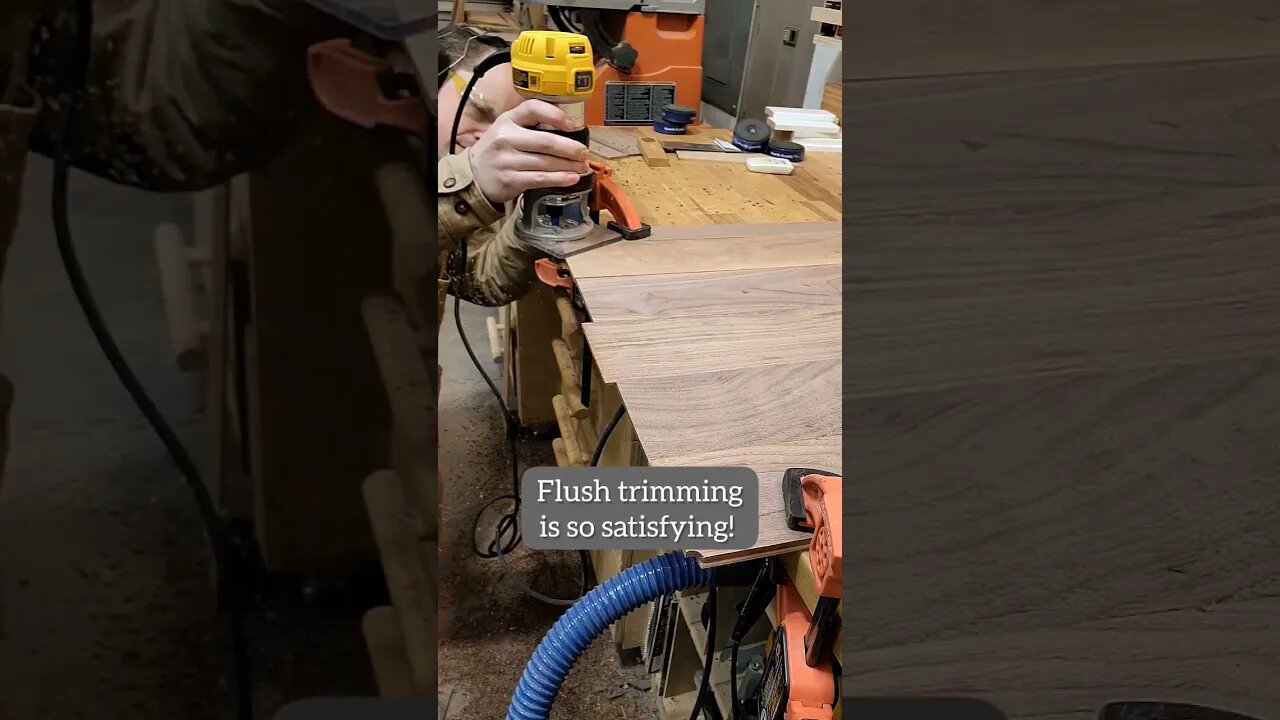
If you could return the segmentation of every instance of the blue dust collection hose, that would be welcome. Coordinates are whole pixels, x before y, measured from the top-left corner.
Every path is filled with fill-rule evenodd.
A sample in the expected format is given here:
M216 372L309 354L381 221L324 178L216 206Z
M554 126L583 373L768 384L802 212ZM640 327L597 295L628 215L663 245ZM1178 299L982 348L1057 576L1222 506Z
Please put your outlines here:
M646 603L676 591L702 586L710 583L711 571L700 567L696 560L684 557L683 553L672 552L631 567L594 589L570 608L557 622L537 647L523 673L510 704L505 720L546 720L562 685L576 661L594 639L613 623Z

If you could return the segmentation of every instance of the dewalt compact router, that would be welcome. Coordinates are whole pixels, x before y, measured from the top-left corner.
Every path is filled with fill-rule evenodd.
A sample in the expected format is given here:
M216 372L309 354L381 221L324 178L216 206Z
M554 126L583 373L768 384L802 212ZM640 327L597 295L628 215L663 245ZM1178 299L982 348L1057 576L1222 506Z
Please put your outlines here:
M519 200L516 234L525 242L560 258L619 238L638 239L648 236L650 227L639 221L637 214L611 176L611 168L594 161L574 186L527 191ZM567 137L588 147L589 131L586 125L586 104L595 92L595 66L590 42L585 35L553 31L527 31L520 34L511 47L512 82L522 96L558 105L574 123L571 131L541 127L537 129ZM612 218L603 229L598 226L601 210L608 210Z

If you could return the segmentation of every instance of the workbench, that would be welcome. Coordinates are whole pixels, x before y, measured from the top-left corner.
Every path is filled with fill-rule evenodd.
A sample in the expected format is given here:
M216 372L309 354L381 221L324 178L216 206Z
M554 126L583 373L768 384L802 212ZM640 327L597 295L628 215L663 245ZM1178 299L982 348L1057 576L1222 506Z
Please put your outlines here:
M805 552L810 536L788 530L782 518L781 475L786 467L805 466L841 472L841 309L840 154L811 153L791 177L750 173L742 162L666 158L665 166L639 156L605 161L654 234L642 241L616 243L571 257L566 263L587 312L575 309L570 291L545 287L512 306L497 325L508 332L502 349L507 392L516 398L525 424L555 423L561 435L553 444L561 466L586 466L602 429L622 402L628 411L605 445L601 466L748 466L760 476L761 536L752 551L693 553L707 567L776 554L793 571L810 607L816 600ZM702 594L682 594L668 669L699 667L705 632L698 622ZM664 716L688 715L693 680L680 669L655 678ZM622 652L641 647L650 606L614 626L614 638ZM593 552L596 575L602 580L654 553ZM718 698L727 710L727 666L718 662L712 675ZM703 129L679 140L704 143L728 133ZM721 613L732 613L731 594L722 592ZM655 137L649 129L633 131L641 137Z

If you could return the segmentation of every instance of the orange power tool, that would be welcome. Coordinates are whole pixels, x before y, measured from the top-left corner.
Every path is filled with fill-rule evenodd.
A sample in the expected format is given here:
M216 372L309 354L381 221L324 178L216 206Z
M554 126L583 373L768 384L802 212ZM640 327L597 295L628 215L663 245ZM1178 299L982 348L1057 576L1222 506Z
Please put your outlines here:
M833 653L834 642L840 628L839 612L842 595L842 477L833 473L793 467L784 473L783 488L788 526L794 530L814 533L810 545L810 565L820 596L811 616L793 580L788 579L777 588L776 605L778 622L760 688L758 720L831 720L839 697L838 666Z
M811 666L830 656L841 622L839 611L842 598L842 477L830 473L794 468L784 474L784 493L786 498L788 526L793 530L813 532L810 547L810 565L819 593L811 625L805 636L806 661Z

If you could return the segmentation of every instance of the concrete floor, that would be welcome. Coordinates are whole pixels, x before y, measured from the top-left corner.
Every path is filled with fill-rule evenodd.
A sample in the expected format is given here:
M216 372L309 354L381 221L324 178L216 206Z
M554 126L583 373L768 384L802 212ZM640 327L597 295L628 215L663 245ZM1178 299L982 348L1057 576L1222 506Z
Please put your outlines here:
M27 177L27 199L3 285L3 330L0 334L0 366L16 385L10 456L0 501L0 594L6 611L0 633L0 705L16 720L95 718L218 720L229 717L225 677L229 659L226 626L213 613L208 557L193 500L164 450L120 386L89 332L62 271L49 221L50 165L37 159ZM164 413L195 454L203 451L198 379L177 372L169 347L151 240L152 228L161 221L187 222L190 204L185 197L151 197L77 175L72 183L73 228L82 263L119 344ZM315 694L360 693L372 688L355 609L290 608L258 611L253 620L258 718L267 719L286 701Z
M444 376L440 415L441 462L447 490L441 535L440 660L442 706L447 706L447 720L499 718L505 716L510 697L532 652L563 611L524 596L504 574L498 561L479 559L472 554L472 524L485 502L511 491L511 474L501 415L493 395L479 375L458 338L451 300L441 338L440 358ZM608 637L598 639L579 660L552 708L552 719L608 718L642 720L656 717L655 702L640 668L620 666ZM508 561L536 591L551 597L573 599L579 592L579 567L576 553L531 551L521 546ZM491 377L498 378L499 368L490 362L485 317L497 311L463 305L464 330ZM549 442L522 442L521 468L537 465L555 465ZM479 533L487 546L498 513L488 513ZM504 503L500 507L504 513L511 505Z

